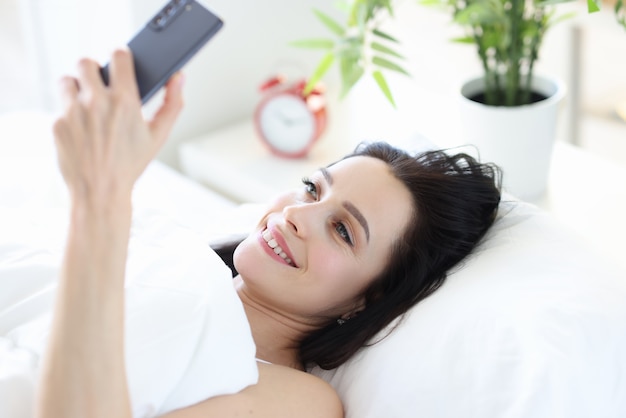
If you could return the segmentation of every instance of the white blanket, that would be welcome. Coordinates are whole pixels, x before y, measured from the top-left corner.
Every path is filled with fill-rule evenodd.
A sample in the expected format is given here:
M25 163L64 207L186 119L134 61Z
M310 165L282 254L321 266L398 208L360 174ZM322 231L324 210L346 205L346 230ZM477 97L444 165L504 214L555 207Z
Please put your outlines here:
M194 232L176 226L161 216L143 212L135 217L129 250L126 291L126 359L134 417L152 416L192 404L212 396L236 392L257 381L255 349L242 306L233 288L229 270L212 250ZM39 362L49 331L50 309L53 303L63 241L52 235L59 227L49 229L39 221L26 220L17 210L0 208L0 350L0 416L4 418L25 418L31 416L33 393Z
M233 288L230 271L206 243L211 221L218 222L220 213L230 206L158 164L154 162L140 181L133 197L135 210L129 248L126 287L126 363L134 417L150 417L193 404L213 396L237 392L258 380L254 345L244 311ZM57 169L47 119L28 117L0 118L0 418L31 418L40 359L49 331L50 312L54 301L58 272L63 253L68 217L68 204L65 189Z

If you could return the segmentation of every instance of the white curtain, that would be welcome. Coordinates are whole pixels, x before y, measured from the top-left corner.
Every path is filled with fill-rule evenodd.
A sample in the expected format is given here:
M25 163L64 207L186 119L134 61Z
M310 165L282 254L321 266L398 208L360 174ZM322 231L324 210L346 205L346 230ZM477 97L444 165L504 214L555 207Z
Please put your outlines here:
M58 105L57 92L57 81L60 76L74 71L76 61L83 56L88 56L103 62L114 47L124 44L130 36L131 20L130 0L0 0L0 112L29 109L55 110Z
M20 5L17 0L0 0L0 113L15 109L20 109L39 105L37 90L35 84L37 79L36 68L33 64L33 58L27 44L26 36L22 22Z

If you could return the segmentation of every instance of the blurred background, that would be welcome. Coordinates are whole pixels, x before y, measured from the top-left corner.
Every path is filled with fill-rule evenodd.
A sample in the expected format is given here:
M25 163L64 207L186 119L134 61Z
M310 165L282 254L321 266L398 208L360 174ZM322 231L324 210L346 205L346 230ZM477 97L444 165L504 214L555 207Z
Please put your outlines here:
M188 139L250 117L260 98L258 88L265 79L279 72L286 72L297 77L309 76L322 54L289 46L289 41L325 35L326 29L313 17L312 8L320 8L343 21L343 16L332 1L308 0L204 0L204 4L225 20L225 27L186 67L186 108L159 160L178 169L176 146ZM415 0L398 1L396 18L388 22L386 30L403 40L402 51L407 58L405 66L412 74L411 78L390 75L388 79L396 97L397 109L391 108L371 81L365 80L359 83L346 99L338 101L338 76L333 68L326 79L331 127L354 140L377 138L391 140L418 133L443 146L453 145L459 129L454 98L462 81L480 72L473 47L448 42L457 33L448 14L420 6ZM90 56L104 63L112 49L125 43L165 2L160 0L0 0L0 114L25 110L58 111L56 83L61 74L73 74L78 57ZM626 122L618 116L619 106L626 106L626 31L615 23L609 3L599 13L587 15L584 2L567 5L580 13L576 17L555 27L547 34L537 70L558 76L567 84L568 94L563 105L558 134L559 140L572 142L593 153L626 166Z

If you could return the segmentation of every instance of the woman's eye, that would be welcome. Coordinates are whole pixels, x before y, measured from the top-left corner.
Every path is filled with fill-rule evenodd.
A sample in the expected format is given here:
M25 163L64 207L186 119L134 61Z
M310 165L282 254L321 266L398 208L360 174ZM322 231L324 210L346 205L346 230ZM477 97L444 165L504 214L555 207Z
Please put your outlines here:
M302 183L304 184L306 193L310 195L313 199L317 200L318 198L318 192L316 184L307 178L302 178Z
M315 201L319 200L319 190L317 184L306 177L302 179L302 183L304 184L305 192L315 200ZM351 238L347 228L344 223L340 222L336 222L334 227L341 239L351 246L353 246L353 242Z
M354 245L346 227L343 223L336 223L335 228L338 233L343 240L350 245Z

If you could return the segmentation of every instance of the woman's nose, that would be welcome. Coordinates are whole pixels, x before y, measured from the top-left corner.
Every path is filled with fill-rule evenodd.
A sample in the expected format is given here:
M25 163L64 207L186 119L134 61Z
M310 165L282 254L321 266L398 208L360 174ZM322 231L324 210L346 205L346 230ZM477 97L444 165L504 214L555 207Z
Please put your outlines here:
M305 237L312 231L312 224L314 220L314 216L318 208L315 207L315 204L307 203L309 204L296 204L288 205L283 208L283 216L287 226L296 236Z

